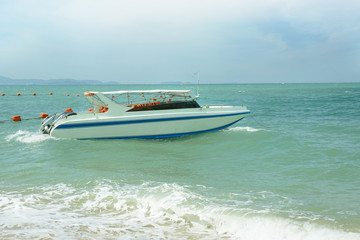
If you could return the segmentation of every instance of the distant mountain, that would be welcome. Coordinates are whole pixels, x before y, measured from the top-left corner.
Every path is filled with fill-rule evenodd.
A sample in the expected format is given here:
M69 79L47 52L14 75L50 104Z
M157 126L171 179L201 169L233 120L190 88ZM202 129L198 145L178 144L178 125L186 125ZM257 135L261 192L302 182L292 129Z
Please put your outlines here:
M47 80L37 79L12 79L7 77L1 76L0 77L0 85L118 85L119 83L113 81L109 82L104 82L96 80L86 80L66 79L51 79Z

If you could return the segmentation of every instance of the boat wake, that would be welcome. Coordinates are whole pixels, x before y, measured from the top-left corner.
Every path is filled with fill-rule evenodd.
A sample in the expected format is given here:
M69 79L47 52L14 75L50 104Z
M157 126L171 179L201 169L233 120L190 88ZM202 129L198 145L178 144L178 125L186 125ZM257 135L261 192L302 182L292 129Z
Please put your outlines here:
M37 143L45 141L51 139L56 139L49 135L40 133L41 132L31 132L27 131L19 130L16 133L12 134L11 134L5 137L5 140L9 142L11 141L15 141L25 143Z
M180 185L163 183L145 183L138 185L119 184L111 181L95 181L82 186L77 186L61 183L55 185L34 187L16 191L6 192L0 189L0 227L5 230L0 233L0 238L19 239L44 238L48 239L59 238L63 239L86 238L104 239L109 238L134 239L243 239L247 240L268 239L327 239L359 239L359 233L346 232L315 224L309 220L302 221L271 215L228 203L222 204Z
M261 131L264 129L258 129L250 127L232 127L234 128L230 128L224 131L239 131L254 132Z

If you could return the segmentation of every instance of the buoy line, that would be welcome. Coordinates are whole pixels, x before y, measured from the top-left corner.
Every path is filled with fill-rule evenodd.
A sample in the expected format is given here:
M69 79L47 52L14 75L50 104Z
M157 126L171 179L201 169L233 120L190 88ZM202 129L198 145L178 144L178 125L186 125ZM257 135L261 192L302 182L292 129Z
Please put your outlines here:
M22 119L21 116L17 115L18 116L14 116L10 119L6 120L0 120L0 123L11 122L9 121L14 122L29 120L35 120L42 119L41 117L31 118Z
M33 92L35 93L26 93L24 94L19 92L15 94L11 94L1 93L1 96L28 96L32 96L47 95L53 95L55 94L51 92L47 94L45 93L40 93L40 94ZM68 93L64 95L67 96L74 96L78 97L81 95L77 94L71 94Z
M20 115L16 115L11 118L12 119L4 120L0 120L0 123L2 123L10 121L17 122L25 120L31 120L44 119L48 117L50 115L46 113L41 113L40 116L41 117L31 118L22 119ZM68 108L64 110L66 111L64 112L72 112L74 111L70 108Z

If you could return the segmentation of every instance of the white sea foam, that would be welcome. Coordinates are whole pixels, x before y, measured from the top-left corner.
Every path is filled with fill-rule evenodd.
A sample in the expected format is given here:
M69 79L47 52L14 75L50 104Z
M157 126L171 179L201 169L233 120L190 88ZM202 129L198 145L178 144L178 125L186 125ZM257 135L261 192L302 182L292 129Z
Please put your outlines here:
M240 127L235 127L227 129L226 131L239 131L254 132L260 131L263 129L258 129L250 127L242 127L238 126Z
M110 182L103 181L78 188L70 185L62 184L44 187L30 188L15 192L5 192L0 190L0 226L3 230L0 234L0 238L27 239L37 238L62 239L90 238L101 239L227 239L243 239L247 240L268 239L320 239L337 239L350 240L360 239L360 233L351 233L333 229L315 224L310 221L300 221L278 217L247 209L243 209L239 206L220 205L212 200L176 184L161 184L147 183L140 185L120 185Z
M16 133L6 136L5 140L9 142L9 141L13 141L13 140L24 143L36 143L45 141L50 139L54 139L56 138L52 138L50 135L39 133L41 132L32 132L20 130L19 129Z

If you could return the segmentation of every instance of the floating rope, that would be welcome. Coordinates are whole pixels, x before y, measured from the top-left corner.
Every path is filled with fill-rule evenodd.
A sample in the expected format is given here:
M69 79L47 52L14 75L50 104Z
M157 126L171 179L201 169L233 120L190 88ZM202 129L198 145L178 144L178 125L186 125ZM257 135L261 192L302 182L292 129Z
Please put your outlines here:
M24 94L19 92L15 94L16 95L10 94L1 93L1 96L5 97L3 96L31 96L46 95L55 95L51 92L47 94L45 93L40 93L40 94L33 92L35 93L26 93ZM77 94L72 95L78 97L81 95ZM69 92L67 95L66 93L66 96L70 96Z

